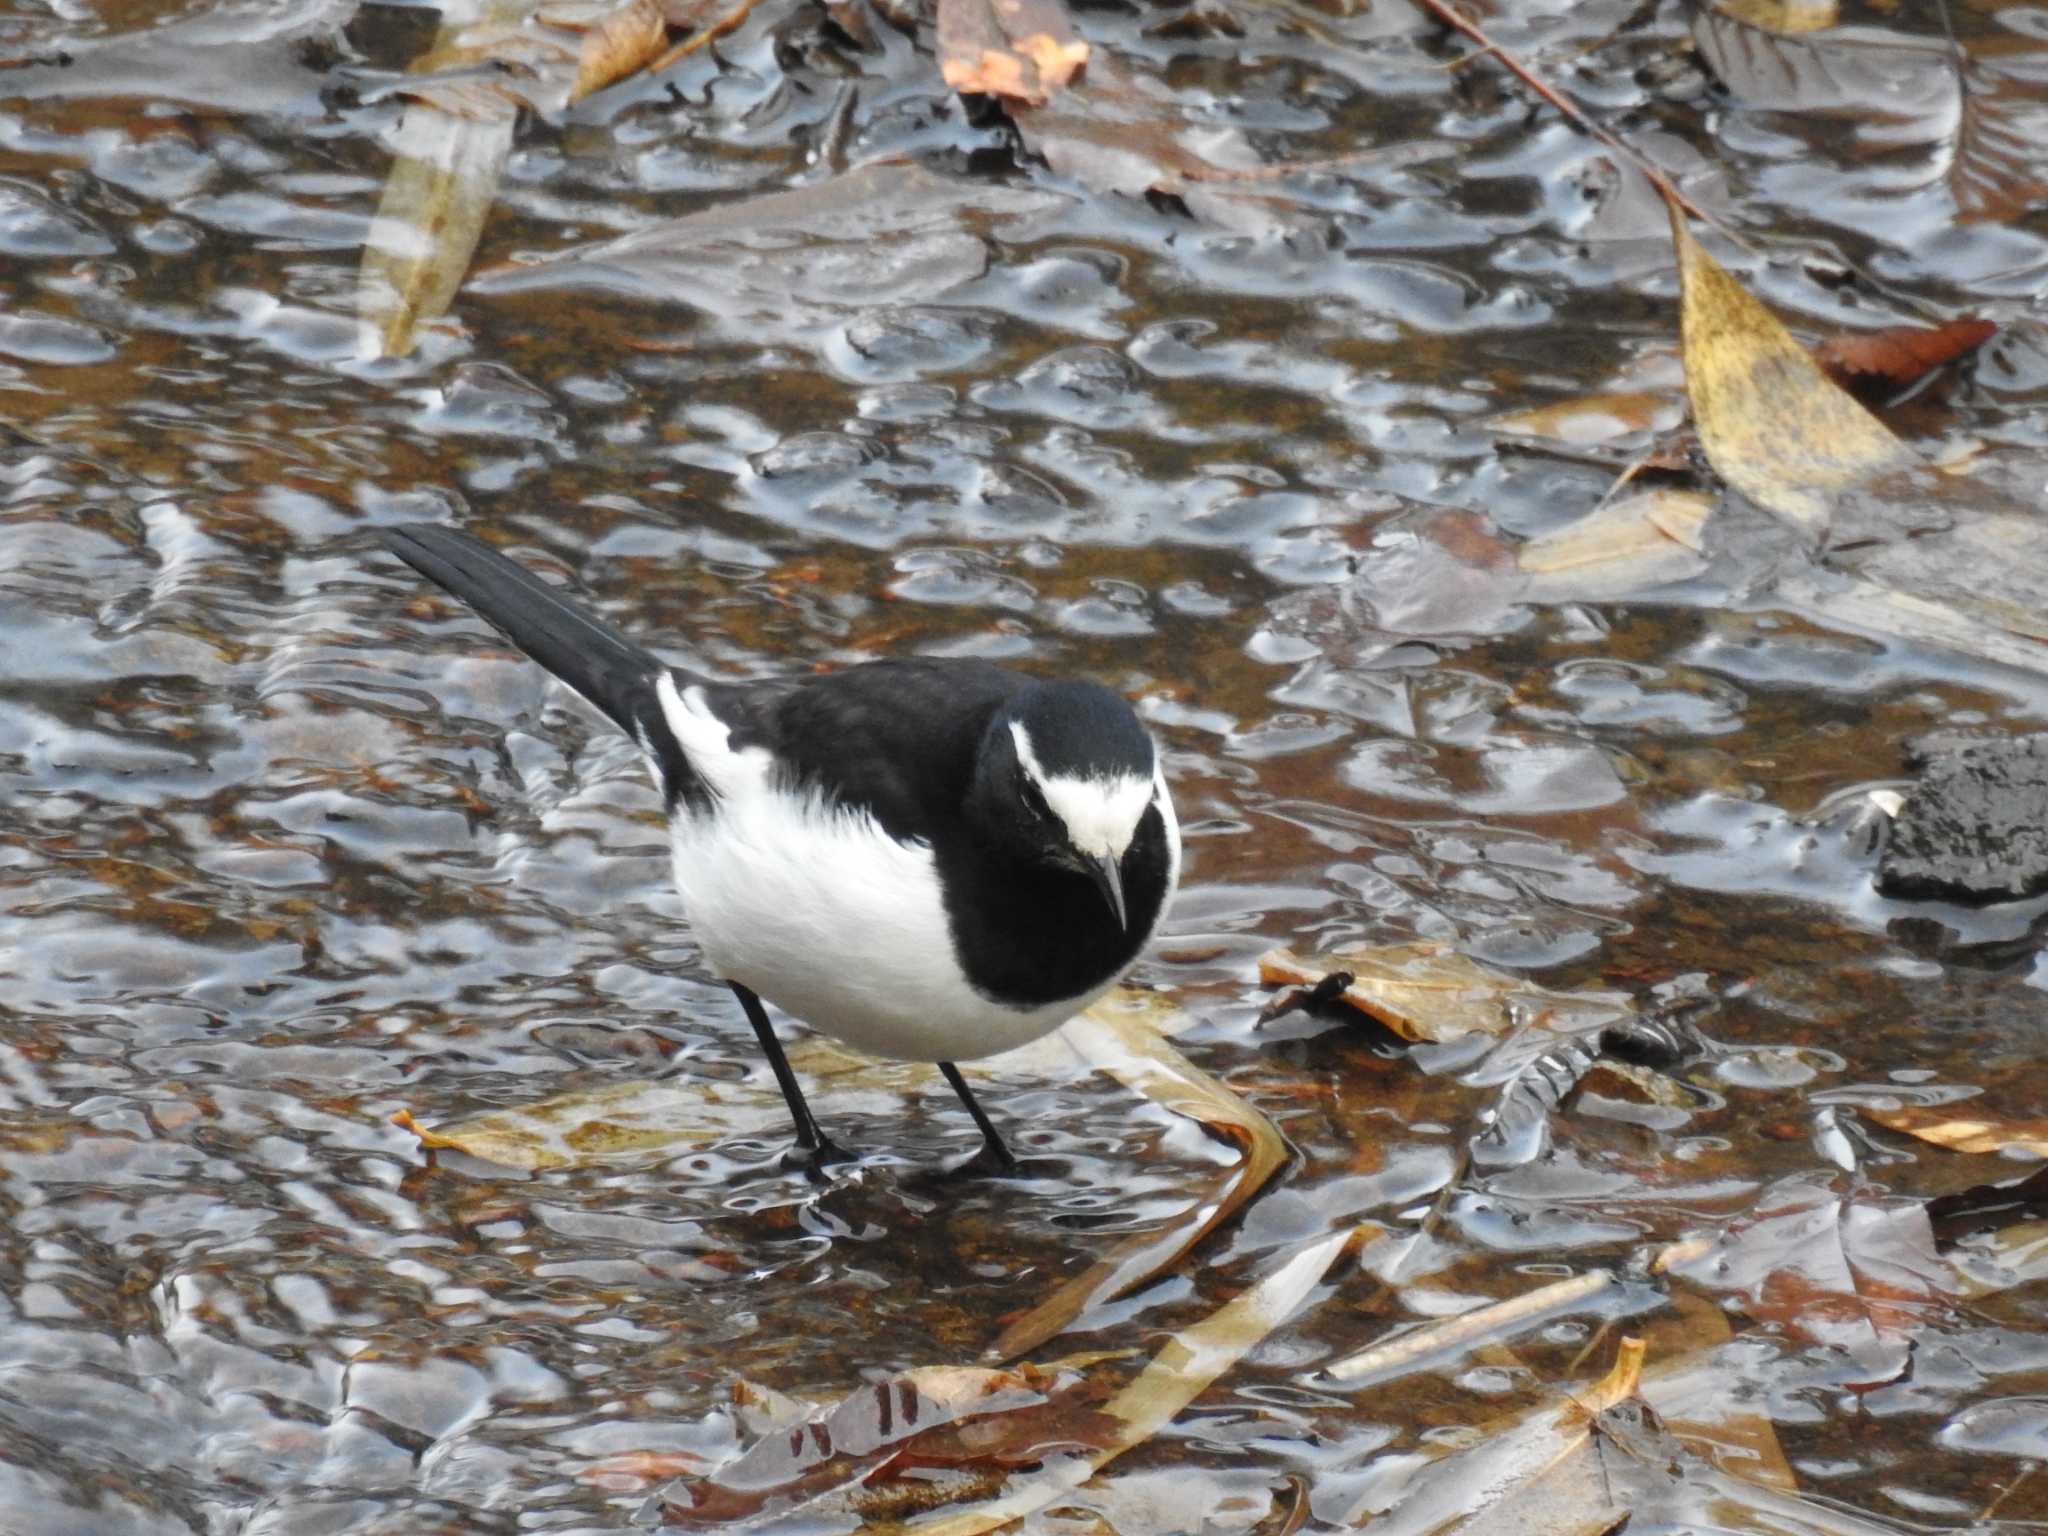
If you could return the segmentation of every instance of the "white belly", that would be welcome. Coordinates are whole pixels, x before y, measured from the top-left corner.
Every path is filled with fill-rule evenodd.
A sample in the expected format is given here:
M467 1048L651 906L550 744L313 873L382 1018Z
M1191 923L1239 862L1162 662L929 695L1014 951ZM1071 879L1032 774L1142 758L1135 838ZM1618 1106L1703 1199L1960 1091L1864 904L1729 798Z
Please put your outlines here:
M673 837L675 877L708 964L724 979L740 982L785 1011L860 1049L880 1056L923 1061L971 1059L1008 1050L1049 1032L1108 988L1027 1011L1002 1006L969 987L955 958L929 850L897 843L868 820L812 805L801 818L788 811L727 802L706 816L678 818Z
M719 794L713 809L695 816L680 810L671 826L675 879L709 967L814 1027L874 1055L920 1061L973 1059L1012 1049L1045 1034L1107 991L1109 983L1073 998L1030 1009L1009 1009L970 987L954 954L932 852L889 838L871 818L796 797L772 782L767 754L756 749L732 752L725 727L665 683L664 712L692 760Z

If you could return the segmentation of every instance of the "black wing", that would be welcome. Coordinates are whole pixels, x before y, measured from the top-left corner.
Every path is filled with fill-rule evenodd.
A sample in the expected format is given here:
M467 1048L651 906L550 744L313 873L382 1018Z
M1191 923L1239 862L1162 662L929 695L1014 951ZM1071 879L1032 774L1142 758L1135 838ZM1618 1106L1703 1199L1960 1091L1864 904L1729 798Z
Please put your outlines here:
M910 659L878 661L800 681L706 688L713 711L731 727L734 748L761 746L777 759L788 784L820 793L832 802L872 813L885 831L898 840L935 842L957 822L974 770L976 750L990 719L1004 702L1032 683L1030 678L989 663L969 660Z

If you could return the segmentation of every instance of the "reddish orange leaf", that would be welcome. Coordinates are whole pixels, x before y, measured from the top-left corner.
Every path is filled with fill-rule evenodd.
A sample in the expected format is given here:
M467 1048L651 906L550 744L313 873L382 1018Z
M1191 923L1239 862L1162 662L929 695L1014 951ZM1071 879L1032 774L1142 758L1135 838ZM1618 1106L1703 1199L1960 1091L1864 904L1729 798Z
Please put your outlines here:
M1937 327L1897 326L1835 336L1815 347L1815 357L1825 371L1839 383L1849 385L1860 379L1877 378L1904 385L1980 346L1997 332L1996 323L1973 317L1960 317Z
M938 0L937 41L944 80L958 92L997 95L1033 105L1044 105L1052 91L1066 84L1089 59L1089 45L1078 37L1062 0Z
M577 1473L578 1481L588 1486L614 1492L633 1493L673 1478L700 1472L704 1464L701 1458L682 1451L637 1450L620 1453L590 1464Z

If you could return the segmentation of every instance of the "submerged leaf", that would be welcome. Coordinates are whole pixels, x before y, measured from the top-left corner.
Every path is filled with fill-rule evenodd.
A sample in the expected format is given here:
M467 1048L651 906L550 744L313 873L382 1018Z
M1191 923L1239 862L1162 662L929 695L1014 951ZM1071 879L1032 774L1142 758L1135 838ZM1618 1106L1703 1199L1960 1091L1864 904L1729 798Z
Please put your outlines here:
M1635 435L1671 430L1684 420L1684 405L1674 392L1662 390L1626 390L1595 393L1493 417L1488 424L1497 431L1519 437L1544 439L1575 447L1588 447Z
M1567 526L1530 540L1517 554L1523 572L1535 578L1566 577L1563 582L1536 580L1526 595L1541 602L1555 589L1578 601L1593 596L1596 584L1636 592L1695 575L1707 565L1702 550L1704 524L1713 509L1713 498L1693 491L1662 487L1612 502Z
M1259 167L1259 159L1237 136L1220 133L1212 123L1183 121L1184 106L1162 81L1135 73L1125 64L1104 55L1092 62L1085 80L1053 104L1013 109L1012 116L1023 142L1055 171L1096 190L1134 196L1154 191L1182 196L1212 180Z
M1409 1330L1327 1365L1318 1374L1321 1379L1354 1388L1379 1382L1426 1365L1437 1367L1456 1360L1482 1344L1500 1342L1548 1321L1592 1306L1618 1282L1610 1271L1593 1270L1512 1298Z
M889 1506L887 1483L928 1468L969 1465L1004 1469L1059 1454L1093 1450L1113 1439L1119 1426L1086 1401L1099 1396L1077 1375L940 1366L917 1369L863 1386L842 1400L766 1436L709 1476L679 1484L666 1495L665 1523L691 1528L785 1520L824 1501L864 1517ZM964 1431L975 1436L971 1449L962 1438Z
M417 326L445 314L462 282L493 204L521 109L556 110L643 66L661 50L667 26L656 0L591 0L575 5L528 0L488 0L475 15L443 25L432 48L416 64L404 92L410 99L398 126L395 159L364 247L359 306L366 355L401 355L411 350Z
M989 261L988 235L1066 204L1058 194L942 176L908 163L880 161L817 183L700 210L618 238L565 249L537 261L487 270L471 281L470 292L489 294L559 288L592 289L668 307L691 306L720 326L744 330L753 341L814 342L822 332L836 333L848 311L928 301L982 274Z
M1197 1068L1169 1044L1154 1022L1112 998L1063 1025L1061 1036L1084 1060L1177 1114L1197 1120L1206 1130L1239 1149L1240 1161L1218 1179L1175 1224L1159 1232L1138 1232L1031 1309L1010 1321L989 1352L996 1359L1011 1359L1035 1349L1087 1309L1138 1289L1175 1264L1261 1190L1291 1156L1289 1146L1269 1118L1215 1078Z
M1958 79L1959 98L1953 147L1946 178L1956 202L1959 223L2013 219L2048 195L2048 168L2040 149L2048 133L2048 105L2043 105L2043 85L1971 62L1961 68Z
M1775 317L1701 248L1674 207L1671 220L1682 285L1682 330L1688 392L1703 446L1717 474L1746 496L1815 536L1827 530L1837 498L1919 465L1918 456L1829 378Z
M1930 1106L1903 1104L1894 1106L1861 1106L1861 1113L1879 1123L1932 1144L1965 1153L1992 1153L2022 1151L2036 1157L2048 1158L2048 1118L2013 1120L1971 1115L1954 1105Z
M1198 1323L1177 1332L1136 1378L1102 1405L1102 1413L1118 1425L1113 1441L1085 1455L1049 1457L1039 1469L1015 1476L1001 1495L982 1505L918 1521L912 1526L866 1527L875 1536L885 1531L927 1536L979 1536L1050 1505L1122 1453L1156 1435L1199 1395L1294 1314L1355 1237L1341 1231L1307 1245L1273 1273Z
M1947 50L1938 43L1879 28L1807 25L1825 15L1779 3L1703 3L1693 9L1693 34L1702 58L1732 94L1750 105L1778 111L1885 116L1933 122L1946 112L1953 99L1952 66Z
M1865 1369L1865 1381L1889 1380L1904 1363L1912 1334L1945 1307L1957 1287L1953 1272L1938 1255L1926 1207L1919 1202L1840 1194L1826 1187L1791 1181L1760 1199L1753 1217L1719 1234L1699 1256L1669 1267L1713 1288L1742 1292L1751 1313L1815 1341L1843 1349Z

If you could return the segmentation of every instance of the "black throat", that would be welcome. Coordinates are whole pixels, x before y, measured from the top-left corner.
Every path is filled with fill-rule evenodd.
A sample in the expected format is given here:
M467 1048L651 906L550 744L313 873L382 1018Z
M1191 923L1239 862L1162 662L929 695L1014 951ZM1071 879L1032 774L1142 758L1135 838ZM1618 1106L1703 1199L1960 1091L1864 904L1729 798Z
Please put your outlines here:
M1163 819L1156 804L1147 809L1120 864L1129 925L1119 928L1095 884L1086 875L992 849L967 835L942 839L933 845L957 957L974 989L1004 1006L1032 1008L1080 996L1105 984L1133 961L1156 924L1168 892L1172 856Z

